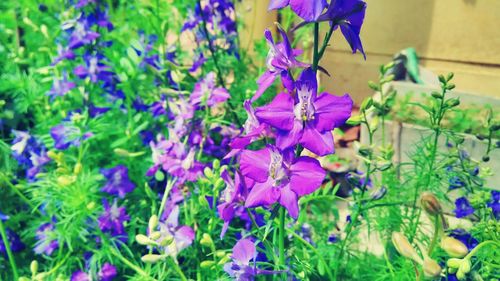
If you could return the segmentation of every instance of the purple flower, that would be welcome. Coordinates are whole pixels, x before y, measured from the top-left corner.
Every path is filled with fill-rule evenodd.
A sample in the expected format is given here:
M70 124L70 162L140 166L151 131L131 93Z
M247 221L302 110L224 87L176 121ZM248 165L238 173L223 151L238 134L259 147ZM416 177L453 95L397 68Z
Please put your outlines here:
M112 281L114 277L118 276L117 275L117 271L116 267L111 264L106 262L107 263L104 263L99 272L98 275L100 281Z
M81 270L79 270L75 272L71 275L70 281L90 281L92 280L90 276L88 274Z
M109 67L101 62L103 58L102 56L98 55L93 56L89 55L84 56L85 65L81 65L77 66L74 70L74 74L81 79L86 79L84 78L89 77L92 82L96 83L100 80L105 82L109 82L112 78L112 73L108 71Z
M90 29L90 24L86 17L82 14L75 24L73 28L72 32L70 36L68 45L70 49L76 49L89 44L93 43L96 39L100 37L100 34Z
M244 210L243 206L247 196L248 192L247 185L244 178L239 173L235 173L234 182L227 171L224 171L221 176L226 183L226 189L222 192L221 196L221 203L217 207L218 213L221 218L224 222L220 237L223 238L231 221L238 213L242 214Z
M13 130L12 131L15 137L11 146L13 157L18 161L19 165L26 169L26 175L29 180L34 180L36 176L42 169L44 165L51 161L47 154L46 147L39 141L34 137L25 132Z
M76 56L75 55L73 51L67 47L64 47L58 44L58 55L54 60L51 65L53 66L57 64L61 61L66 60L74 60Z
M62 79L54 79L52 88L51 89L47 94L52 99L57 96L63 96L76 86L74 82L68 81L68 78L66 73L64 71Z
M463 187L465 186L465 182L458 176L455 176L449 179L449 190L451 190Z
M179 214L179 206L175 205L171 210L167 217L166 221L159 223L159 230L161 235L157 242L162 241L166 239L173 239L173 242L163 248L165 254L175 257L184 249L190 246L195 237L195 232L191 227L187 226L179 226L178 220Z
M135 188L135 183L131 182L128 175L128 168L122 165L117 165L116 167L107 169L101 169L101 173L107 180L106 185L100 190L113 195L116 195L121 198L124 198L127 193L133 191Z
M220 87L216 87L215 80L216 76L214 72L210 72L204 79L195 84L195 87L190 97L190 103L194 106L199 106L201 105L211 107L227 100L230 96L229 92L224 88Z
M462 218L474 213L474 209L470 204L467 198L463 197L459 197L461 198L456 199L455 204L456 207L454 211L457 218Z
M361 0L336 0L331 2L326 12L317 19L319 21L329 21L330 23L335 29L340 27L341 31L351 48L354 54L358 49L366 59L365 53L363 49L361 40L359 36L364 19L366 8L366 3Z
M299 210L298 202L298 198L311 193L319 188L326 174L317 160L309 157L300 157L295 160L292 149L283 152L276 147L269 146L265 148L257 151L246 150L242 152L240 162L240 168L243 175L255 181L255 184L249 193L245 205L246 207L269 206L277 202L286 208L293 218L297 218Z
M262 270L258 269L255 265L250 265L251 260L255 262L257 254L256 248L252 240L248 239L242 239L237 242L233 248L232 258L232 262L226 263L224 267L225 272L238 281L250 281L254 280L255 276L261 274L274 274L280 272L274 271Z
M63 123L55 126L51 128L50 133L51 136L54 140L54 148L61 150L65 150L72 146L78 147L82 141L92 136L91 132L84 133L79 127L75 126L69 122L63 122Z
M12 252L19 252L23 250L24 250L25 246L18 235L15 232L8 228L6 228L6 234L9 245ZM6 252L6 248L3 239L0 239L0 253L5 254ZM0 212L0 219L4 220L4 218Z
M265 36L270 48L267 58L267 71L259 77L257 82L259 86L252 100L253 101L257 100L265 91L268 88L273 84L276 77L280 75L283 86L290 91L289 92L293 91L293 86L294 82L293 79L289 73L289 70L293 68L308 67L308 64L303 63L296 60L297 56L301 55L302 51L300 50L292 49L290 42L286 33L279 25L278 29L284 41L277 43L275 43L270 30L265 30Z
M312 21L316 21L321 14L324 9L327 5L326 0L271 0L268 9L270 10L283 8L289 5L294 12L306 21L308 22Z
M45 254L50 256L55 250L59 248L59 243L57 239L57 234L55 231L55 224L54 226L55 221L47 223L40 226L36 232L36 236L37 242L36 242L34 250L36 254Z
M495 190L491 191L491 199L489 203L487 203L487 206L490 207L495 218L498 220L500 219L500 192Z
M316 77L311 68L304 70L296 84L297 96L295 102L291 96L284 93L278 94L270 104L256 109L256 115L259 120L272 126L278 129L277 136L277 146L282 149L286 149L299 143L314 153L321 156L334 153L334 141L331 132L335 128L344 124L351 114L353 102L351 98L347 94L341 97L334 96L328 93L322 93L318 98L317 93L317 84Z
M113 205L110 206L107 200L105 198L103 201L104 211L98 219L98 224L100 229L104 232L109 232L113 236L122 236L126 234L123 223L127 222L130 218L126 212L125 207L118 207L116 199L113 201Z

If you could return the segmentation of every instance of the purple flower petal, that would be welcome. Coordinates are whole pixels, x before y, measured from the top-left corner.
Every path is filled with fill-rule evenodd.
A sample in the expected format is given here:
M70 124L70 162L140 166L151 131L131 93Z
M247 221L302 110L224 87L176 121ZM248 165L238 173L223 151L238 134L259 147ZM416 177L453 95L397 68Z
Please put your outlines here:
M259 121L270 125L279 129L286 130L291 130L293 127L294 114L293 109L293 100L290 95L285 93L281 93L276 96L272 102L267 105L255 109L255 114Z
M270 0L269 7L268 5L268 10L280 9L285 7L289 4L290 0Z
M327 6L326 0L290 0L290 6L293 11L302 18L308 22L317 20L326 6Z
M257 81L258 87L258 88L251 100L254 101L258 99L274 82L275 79L277 75L276 72L272 72L268 70L262 74Z
M290 188L300 197L311 193L317 190L321 185L326 175L325 170L321 166L318 160L310 157L300 157L296 162L291 165Z
M266 182L269 177L269 166L271 161L271 157L270 152L268 148L266 148L256 151L246 150L241 153L240 164L240 169L242 174L246 177L248 177L258 182Z
M346 121L350 118L352 110L353 102L350 96L346 94L341 97L334 96L327 93L323 93L316 99L315 104L316 122L315 127L321 132L330 131L337 127L344 125Z
M246 201L245 202L245 207L268 206L277 202L280 196L280 192L279 188L273 187L272 184L272 178L270 181L263 183L256 183L249 193Z
M237 261L243 265L248 265L250 261L251 260L255 258L256 252L256 248L253 242L249 239L242 239L237 242L233 248L233 251L232 258Z
M298 217L299 210L297 194L291 190L290 185L287 185L280 190L280 194L279 203L287 209L291 217L295 219Z
M334 146L334 142L332 134L330 131L328 131L321 133L315 128L310 124L307 124L304 130L300 143L306 148L312 152L320 156L324 156L329 154L333 154L335 151Z

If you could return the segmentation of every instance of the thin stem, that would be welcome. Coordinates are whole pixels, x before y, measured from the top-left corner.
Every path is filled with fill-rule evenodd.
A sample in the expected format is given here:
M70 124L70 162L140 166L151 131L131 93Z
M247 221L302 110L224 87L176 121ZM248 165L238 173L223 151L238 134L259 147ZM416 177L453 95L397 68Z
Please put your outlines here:
M479 249L483 248L486 245L492 244L498 246L496 247L500 247L500 243L496 242L498 241L489 240L481 243L477 246L468 254L463 258L465 259L469 259L479 251Z
M167 178L167 183L162 199L158 214L158 218L160 218L163 212L165 207L166 201L171 190L177 179L176 178L172 178L169 182Z
M18 272L17 266L13 255L7 235L2 219L0 219L0 233L6 250L10 265L12 269L14 280L18 280L19 275Z
M284 267L285 265L285 248L284 244L285 234L285 209L284 207L280 207L279 214L279 239L278 237L279 243L279 265ZM283 273L283 278L286 278L286 273Z
M117 253L114 247L110 247L111 249L110 253L121 261L121 262L129 267L135 271L142 276L147 278L151 280L155 280L155 279L149 276L148 273L147 273L139 267L130 262L128 259L124 258L121 254Z
M434 248L437 242L437 239L439 235L440 220L440 216L439 215L435 215L434 217L435 223L434 228L434 232L433 237L429 246L428 253L428 255L431 255Z
M320 23L316 22L314 24L314 40L313 59L312 70L316 72L318 68L319 60L319 24Z
M178 274L182 281L186 281L188 280L185 275L181 268L179 266L178 262L172 258L170 259L172 264L174 269Z

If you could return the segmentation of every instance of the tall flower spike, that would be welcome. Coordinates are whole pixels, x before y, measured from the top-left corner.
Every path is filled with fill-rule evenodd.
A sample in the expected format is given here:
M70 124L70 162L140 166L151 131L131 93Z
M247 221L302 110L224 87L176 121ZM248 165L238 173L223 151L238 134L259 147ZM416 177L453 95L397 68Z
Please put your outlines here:
M286 149L299 143L314 153L318 155L322 156L334 153L334 143L331 131L335 128L344 124L351 114L353 102L351 98L347 94L341 97L334 96L328 93L322 93L318 98L317 93L318 87L315 72L310 68L303 71L296 83L297 97L295 103L289 95L283 94L278 94L270 104L256 109L256 115L259 120L272 126L278 129L277 138L277 146L281 149Z
M265 91L268 88L274 83L276 77L280 76L283 86L290 91L289 92L293 91L293 86L294 82L293 79L289 73L289 69L296 68L308 67L308 64L299 61L295 58L303 53L302 51L297 49L293 49L286 33L279 24L277 28L283 39L283 42L275 43L270 30L266 28L265 35L266 39L270 48L267 58L267 71L259 77L257 82L259 86L252 100L253 101L257 100Z

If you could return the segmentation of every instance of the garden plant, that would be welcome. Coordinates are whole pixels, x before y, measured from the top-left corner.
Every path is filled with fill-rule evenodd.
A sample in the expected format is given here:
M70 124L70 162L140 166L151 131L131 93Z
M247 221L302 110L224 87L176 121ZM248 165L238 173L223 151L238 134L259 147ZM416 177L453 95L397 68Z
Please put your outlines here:
M321 79L333 79L342 69L323 63L327 47L335 47L332 37L346 40L354 54L366 60L360 35L368 5L363 0L269 0L269 10L277 10L282 21L257 32L263 36L249 47L242 40L241 31L250 29L238 14L246 0L75 0L61 1L0 1L0 280L69 280L73 281L152 280L494 280L500 279L500 191L484 181L495 172L488 168L491 152L499 146L500 121L494 111L487 109L482 125L475 118L468 121L480 140L488 144L482 159L472 159L462 146L464 131L456 131L445 120L459 120L460 100L453 95L453 74L439 76L441 91L432 93L424 102L407 103L422 110L417 123L426 125L430 134L415 141L408 162L393 162L394 149L386 138L386 120L409 116L398 112L395 99L398 94L388 86L394 78L390 73L393 63L380 66L379 81L367 83L367 88L379 92L379 99L367 98L356 112L350 95L322 92ZM337 195L341 184L332 181L325 163L335 152L334 131L350 126L365 126L369 144L354 143L359 169L346 175L349 196ZM380 144L373 137L381 132Z

